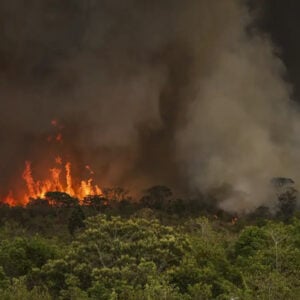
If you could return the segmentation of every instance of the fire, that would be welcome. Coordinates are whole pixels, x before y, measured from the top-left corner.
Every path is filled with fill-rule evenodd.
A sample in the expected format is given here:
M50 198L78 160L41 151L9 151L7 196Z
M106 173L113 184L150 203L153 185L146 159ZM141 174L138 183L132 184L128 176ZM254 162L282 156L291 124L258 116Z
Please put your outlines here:
M30 161L25 161L25 168L23 172L22 177L25 183L25 190L22 194L21 197L15 198L12 191L10 191L6 198L2 200L2 202L11 206L20 205L25 205L29 203L30 199L44 199L47 192L63 192L82 201L85 197L89 196L102 195L102 191L98 185L94 184L93 180L94 172L90 166L86 164L85 169L89 174L87 180L77 179L79 178L74 179L72 173L72 167L71 162L65 162L61 156L56 156L54 160L55 166L49 169L49 174L47 179L41 180L35 180L32 170L32 165ZM64 142L64 136L62 132L64 128L63 124L58 119L51 119L51 126L55 128L55 132L47 136L47 142L59 145ZM18 195L21 193L18 190Z
M72 182L71 167L71 163L69 162L67 162L65 166L66 172L66 181L67 185L66 192L67 193L70 195L74 195L75 193L72 187Z
M41 199L45 198L45 193L52 191L63 192L68 194L73 197L77 198L81 201L83 199L88 196L102 195L102 191L100 187L93 183L93 178L89 178L86 180L79 180L79 184L76 186L73 179L72 174L72 166L70 162L63 163L62 157L56 157L55 160L56 166L49 169L49 177L44 180L35 180L33 176L32 167L31 162L27 161L25 163L25 168L23 172L22 177L25 182L26 186L26 191L21 199L15 199L11 190L8 195L3 202L11 206L14 206L21 202L25 206L31 199ZM95 173L90 172L90 177Z
M10 191L6 198L5 198L3 202L6 204L9 204L7 205L11 206L15 205L15 199L14 199L12 191Z
M60 165L62 164L62 158L59 156L58 155L55 159L55 162Z

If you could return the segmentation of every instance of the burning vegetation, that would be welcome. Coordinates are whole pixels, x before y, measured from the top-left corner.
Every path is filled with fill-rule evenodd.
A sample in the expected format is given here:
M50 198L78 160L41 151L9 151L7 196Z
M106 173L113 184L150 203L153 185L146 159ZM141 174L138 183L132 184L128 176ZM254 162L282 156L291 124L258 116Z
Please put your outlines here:
M34 168L31 161L26 161L22 176L23 183L21 188L18 191L10 190L7 196L2 201L2 203L12 206L25 206L33 199L46 199L48 194L52 192L64 193L74 198L78 199L80 203L88 196L102 196L102 191L99 185L95 184L93 177L95 173L89 165L85 165L85 169L88 174L87 179L75 178L72 172L72 163L69 161L65 161L62 156L58 155L54 158L53 166L49 168L48 172L42 172L47 174L46 178L42 179L36 179L34 175ZM58 120L54 119L50 123L55 129L54 134L48 136L47 141L49 143L59 144L64 142L62 130L64 127ZM19 196L15 196L16 193Z
M13 191L10 191L8 196L4 200L3 202L12 206L19 205L25 206L29 203L30 199L44 199L47 193L55 191L56 192L65 193L77 199L81 200L88 196L101 195L102 192L99 186L93 182L93 178L92 177L93 173L91 171L91 177L86 180L80 180L80 184L75 185L72 177L71 164L70 162L63 163L63 161L60 157L56 159L56 165L49 170L49 178L42 180L35 180L32 171L31 162L27 161L25 163L25 167L22 178L23 178L26 185L26 189L20 199L13 196Z
M223 219L234 225L238 223L238 216L248 214L253 215L275 216L280 214L283 218L290 218L297 208L297 192L294 181L290 178L278 177L273 178L269 185L273 192L273 199L278 199L277 203L271 200L271 205L258 206L252 211L225 210L220 204L233 197L239 198L242 203L244 195L228 184L224 184L205 192L192 195L187 193L183 199L174 194L169 187L162 185L155 185L145 190L139 199L134 199L130 196L128 191L122 188L104 188L97 183L95 179L96 174L90 165L86 164L80 167L84 171L75 173L73 169L78 170L79 166L57 154L62 147L68 145L68 139L63 137L65 126L54 118L51 122L52 133L46 140L47 145L52 146L55 154L52 158L52 164L45 163L48 167L44 168L27 160L23 171L19 176L23 183L10 191L0 202L14 208L16 206L29 207L43 205L55 207L74 207L78 205L92 208L98 212L108 208L123 209L131 205L133 210L140 208L145 208L157 211L171 212L181 215L200 212Z

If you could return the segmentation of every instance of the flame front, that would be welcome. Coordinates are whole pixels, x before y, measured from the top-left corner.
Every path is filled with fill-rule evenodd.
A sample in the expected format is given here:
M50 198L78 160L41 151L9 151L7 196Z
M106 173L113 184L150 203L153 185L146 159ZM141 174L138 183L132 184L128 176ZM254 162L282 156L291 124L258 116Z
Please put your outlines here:
M55 160L57 166L50 168L49 173L49 178L42 180L35 180L32 174L31 162L27 161L25 163L25 168L22 177L24 179L26 186L26 191L22 197L22 199L15 199L11 190L8 195L3 202L11 206L14 206L18 204L26 205L32 199L45 198L45 193L52 191L64 192L70 195L70 196L78 198L80 201L86 197L92 195L101 195L102 191L100 187L93 183L93 178L89 178L86 180L79 180L80 183L76 186L74 183L72 176L72 166L70 162L63 163L62 157L57 157ZM95 172L90 172L91 177Z

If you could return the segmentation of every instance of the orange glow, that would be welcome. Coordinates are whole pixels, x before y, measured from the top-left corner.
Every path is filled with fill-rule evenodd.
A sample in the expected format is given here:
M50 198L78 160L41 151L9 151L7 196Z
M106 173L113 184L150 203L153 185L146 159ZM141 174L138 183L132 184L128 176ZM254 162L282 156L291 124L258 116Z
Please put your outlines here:
M57 142L62 142L63 141L63 137L61 133L59 133L55 136L57 137L55 138Z
M54 191L66 193L73 197L77 198L81 201L88 196L102 195L102 191L100 187L93 183L93 179L91 176L95 173L88 169L90 172L90 178L86 180L77 180L79 179L73 180L71 166L70 162L63 163L63 159L59 156L55 158L55 162L57 166L49 169L49 175L47 179L41 180L35 180L33 176L31 162L27 161L25 163L25 168L23 172L22 177L25 182L26 186L26 190L21 198L22 199L15 199L11 190L8 195L2 202L12 206L19 204L25 205L32 199L44 199L47 192L54 192ZM76 180L79 184L74 184Z
M67 185L66 192L67 193L70 195L74 195L75 193L72 186L72 182L71 167L71 163L69 162L67 162L65 166L66 174L66 181Z
M86 177L84 179L76 177L72 173L72 166L71 162L66 161L59 155L54 158L54 165L50 169L47 163L48 167L44 170L39 169L37 170L47 178L38 181L34 176L34 170L30 161L26 161L24 170L22 174L22 178L25 184L20 184L18 180L16 182L18 189L9 192L6 197L0 199L0 203L7 204L11 206L22 205L27 205L31 199L45 199L46 192L59 192L66 193L82 202L85 197L92 196L101 195L103 194L101 188L93 182L94 172L89 165L81 166L82 170ZM54 127L53 132L44 137L46 141L54 145L63 143L64 136L63 133L64 126L60 121L55 118L51 120L51 125Z
M60 165L62 164L62 158L59 156L58 155L55 159L55 162Z
M32 176L31 165L32 164L28 161L26 161L25 164L25 169L23 173L23 179L25 180L29 195L33 198L37 198L38 196L38 194L36 190L37 186Z
M54 120L51 120L51 126L52 124L55 128L58 124L58 121L56 119L52 119Z
M4 200L3 203L8 205L11 206L15 206L16 204L16 200L14 199L12 191L10 191L8 195Z
M79 198L81 199L89 195L98 195L102 194L102 192L100 188L96 185L94 185L92 179L88 179L87 181L81 181L81 185L79 191Z

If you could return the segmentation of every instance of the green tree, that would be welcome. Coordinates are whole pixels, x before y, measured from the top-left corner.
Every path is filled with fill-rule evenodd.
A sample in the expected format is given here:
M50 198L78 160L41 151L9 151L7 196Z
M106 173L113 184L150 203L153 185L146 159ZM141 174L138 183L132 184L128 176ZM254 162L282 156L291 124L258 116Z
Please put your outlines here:
M161 225L155 220L149 221L142 219L134 219L126 220L116 217L97 216L86 219L86 228L74 241L63 259L50 261L35 274L36 281L47 285L54 295L58 295L64 291L68 290L67 279L71 274L77 283L76 288L83 290L89 290L90 294L97 295L103 299L109 299L113 290L123 299L127 299L133 288L144 289L151 278L159 276L180 263L188 246L186 238L177 232L173 228ZM148 264L148 268L143 267Z
M17 277L28 274L32 268L36 267L40 267L44 265L49 259L56 257L57 253L57 247L50 243L46 240L37 236L33 238L28 238L18 237L11 240L5 240L1 241L0 246L0 264L5 272L6 275L10 277Z
M236 260L236 266L240 269L245 287L250 295L254 298L259 299L297 299L296 294L299 293L300 281L300 249L296 247L295 241L292 234L294 229L292 225L286 225L282 223L269 222L261 228L255 227L247 227L241 234L235 245L235 249L238 256Z
M6 288L4 289L0 289L0 299L3 300L52 300L52 298L48 292L44 288L36 287L30 290L27 287L23 279L13 279L11 284Z
M254 255L257 251L261 249L265 249L267 247L268 241L267 234L263 229L256 226L248 226L241 232L238 240L236 241L235 246L235 254L237 258L239 256L244 257L248 257Z
M189 241L191 249L185 256L180 265L174 268L170 273L172 283L176 286L178 286L181 293L189 293L191 297L196 297L196 293L198 293L201 286L203 289L202 293L198 294L198 299L227 299L236 296L243 287L242 280L237 268L233 266L228 259L225 246L228 238L222 233L215 230L207 218L203 217L188 221L185 226L189 233Z

